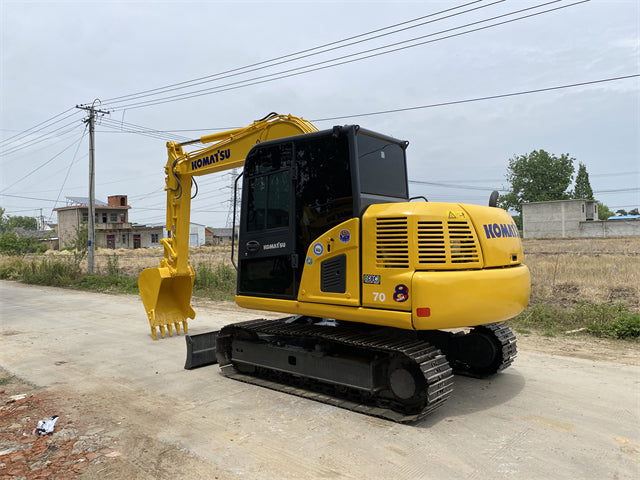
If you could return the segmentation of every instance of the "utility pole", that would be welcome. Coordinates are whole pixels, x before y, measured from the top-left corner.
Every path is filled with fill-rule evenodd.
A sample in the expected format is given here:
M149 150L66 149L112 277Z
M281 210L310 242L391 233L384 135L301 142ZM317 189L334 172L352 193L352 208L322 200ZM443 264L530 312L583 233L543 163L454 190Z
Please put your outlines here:
M91 106L83 105L78 105L75 107L89 112L89 117L83 121L89 125L89 192L88 219L88 265L87 269L89 273L94 273L95 231L95 145L94 141L95 119L96 113L103 114L107 114L110 112L100 110L95 108L95 101Z

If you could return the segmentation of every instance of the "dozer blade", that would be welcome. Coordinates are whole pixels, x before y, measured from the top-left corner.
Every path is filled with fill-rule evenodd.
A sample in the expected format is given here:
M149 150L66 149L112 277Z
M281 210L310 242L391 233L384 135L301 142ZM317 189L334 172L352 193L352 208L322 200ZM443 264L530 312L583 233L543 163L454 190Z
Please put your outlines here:
M165 339L165 329L168 329L169 336L173 336L173 326L179 336L181 326L187 334L188 330L187 318L195 319L195 312L191 306L190 301L192 293L194 278L193 268L189 267L189 273L185 275L172 275L168 268L159 267L146 269L141 272L138 280L139 292L150 322L152 338L157 339L157 327L160 331L161 337Z
M217 363L216 352L216 340L218 335L218 331L214 331L196 335L186 335L187 354L185 366L184 368L188 370Z

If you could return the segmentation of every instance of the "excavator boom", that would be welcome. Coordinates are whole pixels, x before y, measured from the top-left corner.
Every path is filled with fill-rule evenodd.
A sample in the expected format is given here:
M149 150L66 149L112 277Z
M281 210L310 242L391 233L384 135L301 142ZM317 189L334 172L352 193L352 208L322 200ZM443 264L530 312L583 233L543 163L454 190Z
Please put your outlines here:
M188 330L187 318L195 319L195 313L190 304L195 273L188 263L188 256L192 177L243 167L248 151L259 142L318 131L315 126L302 118L272 113L262 119L255 121L248 126L204 136L197 140L183 143L167 142L168 159L165 167L166 215L167 238L161 240L164 250L164 256L158 267L142 270L138 282L140 295L150 323L152 338L156 340L158 328L163 339L167 329L171 337L174 327L179 335L181 326L186 334ZM184 147L193 143L212 144L200 149L185 153Z

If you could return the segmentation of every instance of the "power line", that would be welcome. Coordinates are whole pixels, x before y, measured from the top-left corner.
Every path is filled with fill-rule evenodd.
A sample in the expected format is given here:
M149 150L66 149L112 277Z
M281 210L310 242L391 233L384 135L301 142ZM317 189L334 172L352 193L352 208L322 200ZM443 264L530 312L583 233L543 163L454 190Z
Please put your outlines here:
M72 167L76 161L76 159L82 140L86 134L88 125L85 123L85 128L82 136L77 146L76 150L67 170L67 172L60 189L58 195L54 204L54 209L57 204L71 172ZM53 214L53 208L49 217L49 221L51 221Z
M13 198L17 198L31 200L46 202L51 203L55 203L57 200L48 199L33 197L19 195L0 193L0 196Z
M437 21L503 2L506 0L501 0L452 15L398 30L344 45L336 46L337 45L397 27L405 25L484 1L485 0L476 0L471 2L399 23L314 47L278 57L206 76L132 94L115 97L104 101L111 104L146 97L152 94L158 95L170 91L187 88L220 79L247 73L306 58L371 40L403 31ZM328 47L333 48L314 53L309 53Z
M190 138L184 136L176 135L168 131L162 131L134 124L107 118L102 118L100 123L106 127L126 133L131 133L143 135L163 140L184 141L190 140Z
M494 20L562 1L563 0L554 0L549 2L463 25L407 40L352 54L338 57L332 59L253 78L181 94L168 96L161 99L144 101L111 108L115 111L127 109L141 108L188 99L229 91L292 77L372 58L464 35L525 19L585 3L591 0L583 0L519 17L457 33L409 45L404 44L426 38ZM392 47L398 47L382 52L378 51ZM365 55L358 58L352 58L360 55Z
M75 109L72 107L32 127L17 134L0 141L0 147L8 143L12 143L22 138L27 135L33 134L43 130L47 124L51 122L55 119ZM56 121L52 123L52 125L60 122L65 120L70 117L77 114L74 110L74 113Z
M54 137L61 137L77 129L78 125L76 121L70 122L61 126L56 129L46 133L36 140L30 139L26 140L19 144L10 146L5 150L0 153L3 157L13 154L26 148L29 148L35 145L49 140ZM67 129L61 132L66 127ZM70 128L67 127L73 126Z
M51 158L40 165L31 171L27 174L17 180L9 186L4 188L1 192L5 192L10 189L17 184L45 166L50 163L58 157L67 150L71 148L76 142L75 141L69 145L62 150ZM79 140L80 142L84 137L84 131Z
M556 86L495 95L458 100L410 107L357 114L313 119L312 122L329 121L386 114L403 112L422 109L446 106L504 98L551 91L609 82L640 77L640 74L625 75L627 76L614 77L596 80Z
M511 190L503 189L498 189L494 187L485 187L446 183L423 181L413 180L409 180L408 183L411 184L424 185L441 187L446 188L450 188L470 190L486 191L499 190L497 191L507 192Z

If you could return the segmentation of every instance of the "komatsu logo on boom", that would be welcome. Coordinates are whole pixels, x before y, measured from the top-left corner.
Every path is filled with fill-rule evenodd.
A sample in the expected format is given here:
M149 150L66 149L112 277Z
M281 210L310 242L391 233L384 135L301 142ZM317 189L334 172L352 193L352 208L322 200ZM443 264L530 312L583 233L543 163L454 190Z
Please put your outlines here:
M205 166L211 165L230 158L230 149L225 149L223 150L219 150L212 154L196 160L191 160L192 171L201 168Z
M519 234L518 230L515 224L499 224L496 223L492 224L487 224L483 225L487 239L499 238L506 237L514 237L518 238Z

